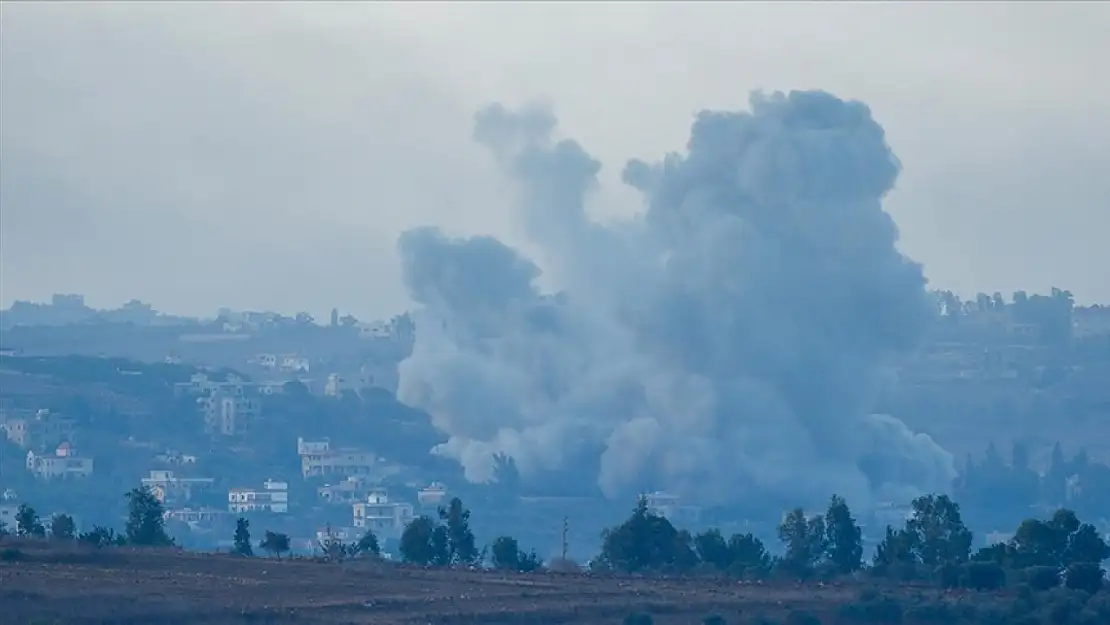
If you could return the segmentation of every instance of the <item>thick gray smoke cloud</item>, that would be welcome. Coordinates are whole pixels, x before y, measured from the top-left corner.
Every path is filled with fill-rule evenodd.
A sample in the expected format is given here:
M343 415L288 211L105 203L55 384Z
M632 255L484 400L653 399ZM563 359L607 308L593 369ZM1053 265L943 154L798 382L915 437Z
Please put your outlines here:
M495 104L477 114L474 134L518 186L522 221L560 287L558 295L542 294L535 282L542 269L492 237L450 238L431 228L408 231L400 239L405 284L419 306L415 350L401 366L399 397L428 412L450 440L435 451L459 460L471 481L491 480L498 452L513 456L524 479L589 480L611 497L659 487L709 501L771 491L809 501L837 492L862 500L947 488L954 473L951 455L891 417L870 415L892 358L916 346L930 315L922 269L896 251L897 229L880 203L901 170L869 108L819 91L752 95L750 112L702 112L693 124L685 155L669 154L660 163L628 162L622 179L643 193L647 210L636 219L607 226L591 221L584 206L601 166L574 141L553 139L556 118L543 106L512 111Z

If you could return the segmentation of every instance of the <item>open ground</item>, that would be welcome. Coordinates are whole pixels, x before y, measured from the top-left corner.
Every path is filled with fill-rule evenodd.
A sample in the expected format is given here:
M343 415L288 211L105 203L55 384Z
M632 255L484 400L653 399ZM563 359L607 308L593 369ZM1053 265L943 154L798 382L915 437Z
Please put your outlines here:
M631 612L651 613L655 623L694 624L715 613L730 623L752 623L760 616L785 621L791 612L807 612L830 624L839 607L854 600L863 586L852 584L743 583L719 578L636 578L554 573L508 574L487 571L423 569L373 561L324 562L302 559L241 558L228 555L122 548L99 549L72 544L7 540L0 549L0 622L26 624L117 624L332 623L417 624L446 623L620 623ZM898 594L932 595L937 591L901 587Z

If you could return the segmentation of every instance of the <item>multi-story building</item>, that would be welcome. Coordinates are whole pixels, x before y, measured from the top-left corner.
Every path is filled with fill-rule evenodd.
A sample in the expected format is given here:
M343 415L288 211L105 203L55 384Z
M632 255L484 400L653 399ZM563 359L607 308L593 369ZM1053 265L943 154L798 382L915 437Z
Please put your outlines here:
M67 442L61 444L50 454L37 454L33 451L28 451L26 459L26 467L36 478L45 480L64 479L75 479L87 477L93 473L93 459L81 456Z
M72 420L66 419L46 409L40 409L32 416L6 419L0 426L3 430L8 440L22 448L43 450L53 448L64 442L72 440L74 425Z
M396 502L391 502L384 490L376 489L367 496L366 500L353 504L353 524L355 528L371 530L380 537L399 537L408 523L414 519L413 507L410 503Z
M141 478L142 485L151 491L156 498L164 504L173 506L193 501L197 497L212 491L214 484L214 478L188 478L178 477L173 471L165 470L151 470L148 477Z
M166 510L162 517L168 521L172 520L188 524L191 528L204 527L209 527L228 523L233 518L233 514L225 510L203 507L205 508L186 508Z
M241 437L249 433L254 423L261 415L261 399L250 389L236 387L234 388L220 388L211 392L201 403L206 433L214 436Z
M422 489L417 492L417 499L420 506L427 508L433 508L445 504L447 497L447 489L441 482L432 482L430 485Z
M319 500L329 504L344 504L349 505L365 499L373 489L369 479L363 476L350 476L335 484L327 484L317 489Z
M283 481L267 480L261 489L253 488L233 488L228 491L228 511L237 514L253 512L262 512L278 514L285 514L289 511L288 484Z
M368 476L374 472L379 461L375 454L356 448L334 448L328 439L312 441L298 438L298 451L302 465L302 475L306 478L332 476Z

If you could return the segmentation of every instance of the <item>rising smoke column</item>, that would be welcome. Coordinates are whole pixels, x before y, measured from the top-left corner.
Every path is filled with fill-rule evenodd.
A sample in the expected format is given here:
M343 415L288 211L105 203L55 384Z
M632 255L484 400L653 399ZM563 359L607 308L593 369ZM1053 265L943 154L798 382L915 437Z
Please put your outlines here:
M646 210L636 220L605 226L589 220L585 204L601 166L575 141L553 139L556 118L542 106L513 111L495 104L476 114L474 135L518 187L518 208L527 234L542 251L546 267L562 287L557 296L541 293L534 283L542 269L493 237L451 238L429 228L405 232L399 242L405 283L417 304L417 340L412 354L400 367L399 399L427 411L450 440L435 451L459 460L473 482L492 479L495 453L513 456L525 480L555 476L593 481L613 498L648 488L665 488L707 500L747 496L765 490L810 501L835 491L863 501L876 494L903 496L947 487L954 472L951 456L926 436L912 433L898 420L870 412L892 358L915 347L930 316L921 267L896 251L897 229L881 203L901 169L867 107L818 91L752 95L750 112L703 112L695 118L685 155L669 154L659 163L630 161L622 178L644 194Z

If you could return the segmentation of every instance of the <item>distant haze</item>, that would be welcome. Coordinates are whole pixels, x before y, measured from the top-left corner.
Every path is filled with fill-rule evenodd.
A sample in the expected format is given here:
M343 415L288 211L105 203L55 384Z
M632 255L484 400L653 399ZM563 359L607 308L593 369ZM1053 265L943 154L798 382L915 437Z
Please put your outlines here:
M676 189L695 184L655 167L664 153L682 149L696 112L747 110L749 93L817 89L866 104L904 168L884 202L902 234L898 247L921 264L932 285L960 292L1071 289L1080 302L1110 301L1110 175L1110 87L1102 65L1110 55L1110 7L1104 3L626 3L35 3L3 3L0 13L0 303L49 297L52 292L84 292L93 306L111 307L136 296L172 313L211 314L220 306L326 314L333 306L360 316L385 317L412 304L401 273L429 269L426 255L404 264L395 251L399 233L421 225L442 229L408 234L408 248L454 249L456 236L495 235L464 262L494 266L484 292L454 294L445 311L472 324L487 314L461 302L472 295L503 315L505 288L531 303L534 291L567 287L573 299L555 315L576 337L628 353L652 352L651 371L584 370L621 379L660 375L659 407L678 384L704 388L706 416L721 411L720 371L741 371L758 385L798 368L828 366L818 353L790 356L780 372L753 371L717 353L702 372L686 363L695 349L721 349L696 333L643 345L647 325L701 324L701 333L733 323L707 313L733 301L720 284L758 282L765 292L788 265L754 269L749 258L716 258L737 235L725 227L699 230L702 219L736 200L707 188L677 209ZM745 201L782 207L778 193L814 193L805 203L867 203L869 232L844 233L838 220L796 223L821 229L842 247L852 235L889 243L874 204L895 180L872 146L836 160L833 146L802 146L783 134L760 159L730 153L736 121L699 120L681 176L705 153L754 169L716 172L745 188L772 189ZM859 419L855 404L868 395L877 355L914 338L914 320L894 328L897 310L882 313L883 337L851 354L851 390L827 407ZM548 118L521 119L520 103L547 101L559 112L558 133L576 137L583 151L525 154L534 145L558 146ZM911 298L881 264L863 263L885 287L866 294L867 301L908 306ZM700 449L693 435L673 440L673 474L696 476ZM581 210L606 224L643 213L653 248L619 228L585 228ZM667 424L611 427L612 437L671 439ZM655 457L615 458L610 454L604 479L624 484L626 468ZM656 275L643 268L643 249L672 251L671 268ZM505 103L500 113L488 111L480 145L471 141L473 114L492 101ZM765 340L768 350L786 338L754 332L744 324L722 330ZM580 248L612 250L615 265L597 266ZM834 303L856 278L823 281ZM930 452L914 447L905 466L925 470ZM821 336L809 350L842 349L844 338ZM646 318L623 319L615 289L627 289L627 309ZM795 339L805 324L786 317L778 328ZM833 179L812 172L810 162L839 166ZM581 187L566 187L548 171L557 165ZM804 289L792 306L811 305L816 295ZM682 292L667 308L650 299ZM591 339L606 324L618 324L612 335ZM489 423L473 439L491 439ZM732 249L735 256L772 252ZM720 418L704 416L708 433ZM647 201L620 180L623 173ZM634 156L648 162L622 168Z
M897 230L881 204L901 167L867 106L818 91L752 95L749 111L703 111L695 118L686 149L655 162L629 161L622 172L626 182L644 194L644 215L603 225L591 219L584 207L597 187L601 164L573 139L555 140L556 117L543 105L512 110L496 103L477 113L474 133L515 186L519 218L549 269L557 293L545 295L537 284L542 270L534 261L491 237L450 238L433 228L410 229L399 239L405 283L418 305L414 353L400 366L399 399L430 412L434 424L451 437L437 452L459 460L471 481L495 480L496 455L512 456L524 480L593 483L611 498L662 488L708 501L734 501L767 492L813 502L838 491L858 502L944 491L955 475L954 459L925 435L915 435L896 419L869 414L893 357L916 347L932 314L921 267L896 250Z

